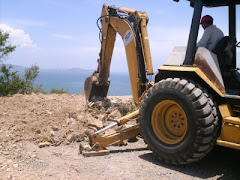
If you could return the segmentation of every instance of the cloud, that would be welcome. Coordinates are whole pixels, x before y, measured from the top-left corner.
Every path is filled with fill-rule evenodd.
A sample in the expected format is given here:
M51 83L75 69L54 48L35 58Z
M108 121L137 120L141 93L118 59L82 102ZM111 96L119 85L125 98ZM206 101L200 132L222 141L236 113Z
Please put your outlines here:
M52 36L59 39L69 40L73 40L74 39L73 36L65 34L61 34L53 33Z
M10 35L10 40L13 45L16 45L20 47L21 48L36 48L37 46L38 45L34 44L29 34L25 33L25 31L21 29L15 29L5 24L0 24L0 29L4 31L9 33Z

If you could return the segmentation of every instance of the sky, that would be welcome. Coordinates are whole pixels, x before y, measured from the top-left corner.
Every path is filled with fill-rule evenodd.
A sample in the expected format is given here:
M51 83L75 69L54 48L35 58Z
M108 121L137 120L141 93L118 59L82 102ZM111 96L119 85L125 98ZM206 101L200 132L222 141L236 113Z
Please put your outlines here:
M42 69L62 69L71 68L96 69L101 45L99 39L99 31L96 25L96 20L100 17L103 4L114 5L117 7L124 7L141 11L146 11L149 17L148 30L153 67L155 72L160 65L165 61L171 52L174 46L186 46L192 17L193 9L186 0L182 0L178 3L171 0L139 0L137 1L123 0L31 0L0 0L0 29L4 30L10 33L10 43L17 46L17 50L6 59L7 63L29 67L32 65L37 65ZM113 54L111 68L111 72L127 72L128 70L124 46L122 40L118 34L116 41ZM227 35L228 33L228 24L227 22L228 16L227 8L203 8L203 15L208 14L213 16L215 24ZM203 32L202 28L200 28L199 39ZM239 6L237 10L239 18Z

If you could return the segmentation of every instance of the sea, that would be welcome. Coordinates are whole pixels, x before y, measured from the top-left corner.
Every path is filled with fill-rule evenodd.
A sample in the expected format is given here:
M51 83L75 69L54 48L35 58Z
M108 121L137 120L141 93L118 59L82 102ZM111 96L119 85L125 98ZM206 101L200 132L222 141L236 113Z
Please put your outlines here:
M40 72L37 78L35 79L34 83L35 87L38 83L38 85L42 84L42 88L44 91L49 93L53 88L61 89L62 88L67 91L71 94L79 94L84 92L84 83L86 78L92 75L92 72L89 71L85 72L74 72L68 71L64 72L58 71L40 71ZM132 94L131 89L130 79L128 73L122 73L112 72L114 73L110 73L110 85L108 93L108 96L121 96L130 95Z

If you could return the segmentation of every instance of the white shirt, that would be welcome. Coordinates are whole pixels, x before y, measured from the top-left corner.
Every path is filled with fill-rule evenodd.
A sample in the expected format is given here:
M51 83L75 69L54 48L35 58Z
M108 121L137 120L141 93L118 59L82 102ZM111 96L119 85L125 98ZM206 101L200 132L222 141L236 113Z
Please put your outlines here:
M224 36L223 32L218 28L214 25L211 25L205 29L202 37L199 42L198 42L196 46L199 47L204 47L211 51L214 49L219 40L223 38Z

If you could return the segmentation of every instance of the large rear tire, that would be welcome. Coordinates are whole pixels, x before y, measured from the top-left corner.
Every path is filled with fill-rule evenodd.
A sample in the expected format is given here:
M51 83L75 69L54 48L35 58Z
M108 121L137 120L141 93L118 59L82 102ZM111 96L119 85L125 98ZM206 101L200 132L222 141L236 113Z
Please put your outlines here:
M217 138L218 122L217 111L212 100L203 88L185 79L175 78L169 78L160 81L151 88L149 90L141 104L139 123L140 125L141 133L148 146L158 158L165 162L173 164L188 164L199 160L205 156L214 146Z

